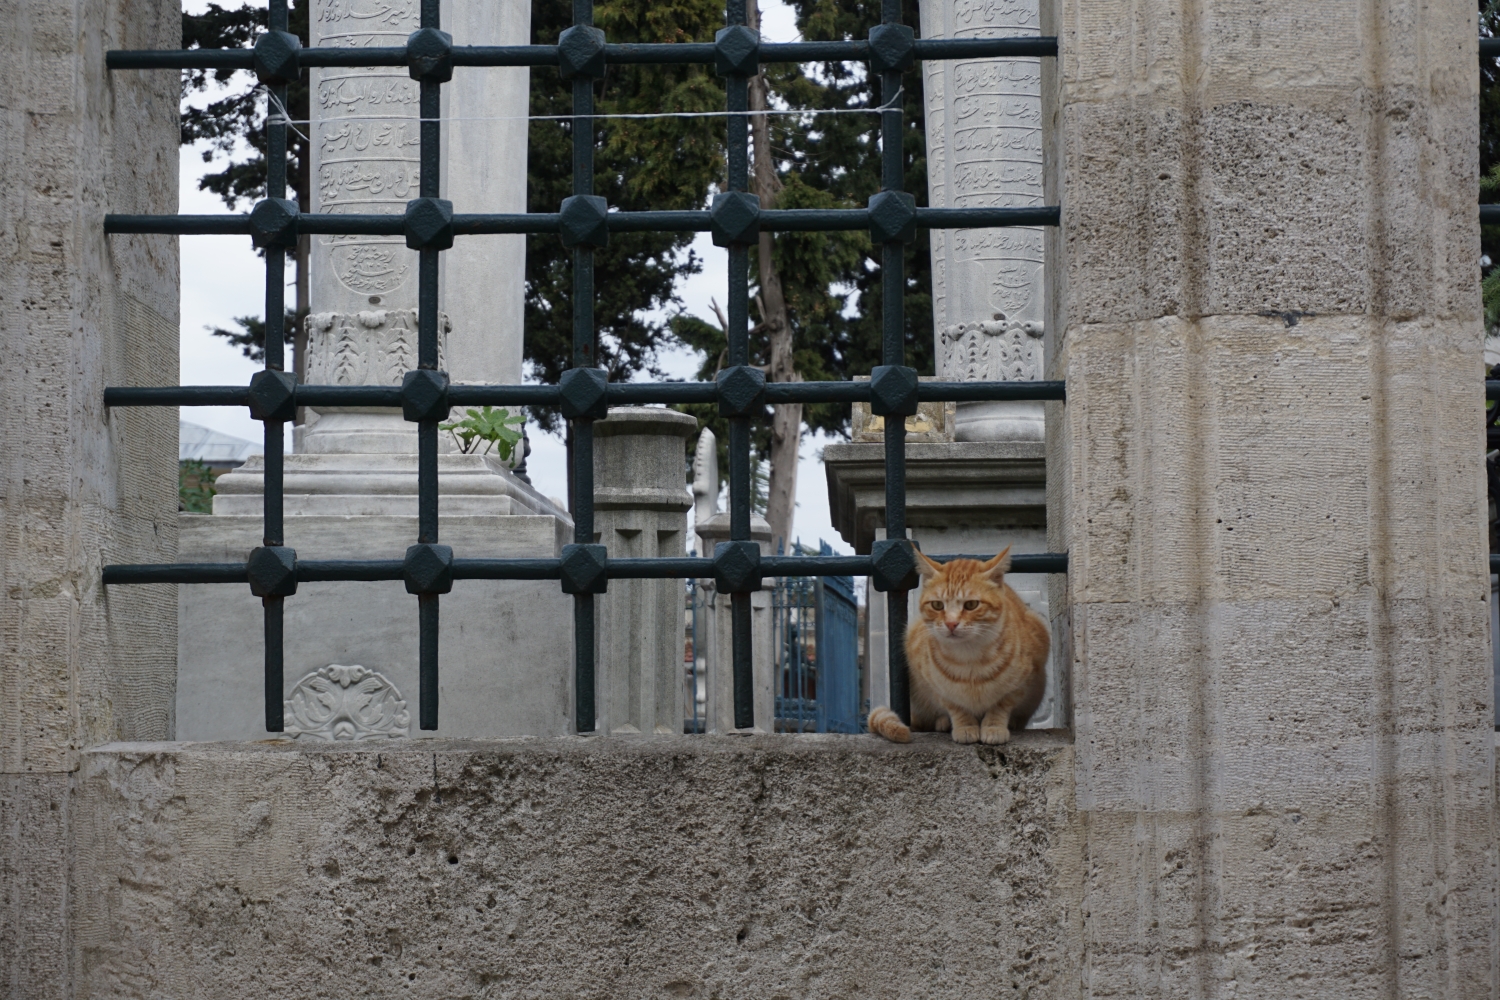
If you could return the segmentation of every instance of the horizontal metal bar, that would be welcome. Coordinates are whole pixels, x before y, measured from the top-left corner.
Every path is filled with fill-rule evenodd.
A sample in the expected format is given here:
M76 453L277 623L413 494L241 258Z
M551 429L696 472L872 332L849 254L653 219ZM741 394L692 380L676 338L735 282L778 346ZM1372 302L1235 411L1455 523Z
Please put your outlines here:
M1486 396L1486 400L1500 400L1500 381L1494 380L1488 380L1485 382Z
M150 69L253 69L254 49L196 49L166 50L113 50L106 53L106 66L111 70ZM1058 44L1055 36L964 39L917 39L914 52L918 61L996 57L1056 57ZM763 43L758 50L761 63L799 63L868 60L870 52L868 40ZM606 64L714 64L715 45L698 43L606 44L604 54ZM409 64L405 46L386 46L351 48L318 46L298 49L297 62L300 68L402 66ZM557 45L489 46L453 46L453 65L466 67L557 66ZM1485 54L1486 39L1481 39L1481 55Z
M1492 37L1479 37L1479 56L1482 58L1493 58L1500 57L1500 38Z
M1500 224L1500 204L1483 204L1479 206L1480 220L1481 224L1489 225L1492 224Z
M113 70L156 69L252 69L254 60L253 49L198 49L159 50L113 50L106 52L106 68Z
M538 580L561 579L560 560L555 558L477 559L454 559L454 576L455 580L474 579L501 580L511 579L520 580Z
M1500 554L1490 554L1489 558L1490 574L1500 574Z
M248 386L168 386L164 387L107 387L104 393L104 404L108 407L155 406L248 406L249 392Z
M1029 208L917 208L915 222L919 228L997 228L1059 225L1060 211L1058 205ZM105 233L121 234L132 233L191 235L249 234L249 215L109 215L105 217ZM870 224L869 209L774 209L760 212L761 230L781 232L807 232L867 229ZM402 214L360 214L299 213L295 228L298 235L357 235L402 236L405 230ZM455 235L557 233L561 229L559 213L503 214L454 214ZM667 211L611 212L605 218L610 232L700 232L712 229L711 213L704 211Z
M312 582L358 581L365 582L403 580L404 576L403 563L401 559L371 560L305 560L298 558L297 563L297 579L299 583Z
M245 563L176 563L172 564L114 565L103 567L104 584L185 584L248 583ZM541 580L561 578L559 558L476 559L455 558L453 562L454 580ZM403 560L297 560L298 582L391 581L404 579ZM871 556L768 556L761 559L762 577L869 575ZM641 579L704 578L713 576L713 559L698 557L610 559L606 565L609 579ZM1042 553L1011 556L1011 573L1067 573L1067 553ZM928 557L939 563L961 558L987 560L993 556L941 554ZM1493 568L1500 556L1493 556L1491 562Z
M249 214L193 215L140 215L106 214L104 224L105 234L123 234L127 233L179 235L247 235L251 232Z
M917 393L918 401L992 401L1049 400L1066 401L1065 382L1061 380L1051 381L961 382L919 382Z
M1043 553L1039 554L1020 554L1012 555L1010 573L1027 573L1066 574L1068 570L1068 553ZM945 563L959 558L987 561L995 556L991 554L942 554L929 556L934 562Z
M862 576L870 574L871 556L766 556L761 559L762 575L766 577L799 576Z
M952 39L915 39L915 55L918 60L941 60L994 57L1018 58L1035 57L1056 57L1058 53L1058 39L1054 36L1038 36L1034 37L1011 37Z
M1060 206L1037 206L1026 208L928 208L920 207L915 210L916 224L919 228L939 229L1020 227L1025 226L1060 226Z
M245 562L235 563L198 563L109 565L104 567L102 573L102 582L107 585L124 584L151 584L166 583L177 584L248 583L248 571Z
M247 386L169 386L161 387L108 387L103 400L110 407L157 406L247 406L250 398ZM971 382L919 382L919 401L974 401L1065 400L1065 383L1061 381ZM710 403L717 400L717 384L704 382L609 383L606 401L611 405ZM556 405L561 391L557 385L453 385L448 389L451 406L509 406ZM826 382L780 382L766 384L766 401L771 404L786 403L869 402L869 381L830 381ZM299 385L293 390L296 404L308 406L356 406L401 407L399 386L355 386ZM1496 383L1486 383L1494 399Z
M669 557L665 558L634 558L608 559L606 572L610 579L662 579L711 577L713 573L713 559L700 557Z

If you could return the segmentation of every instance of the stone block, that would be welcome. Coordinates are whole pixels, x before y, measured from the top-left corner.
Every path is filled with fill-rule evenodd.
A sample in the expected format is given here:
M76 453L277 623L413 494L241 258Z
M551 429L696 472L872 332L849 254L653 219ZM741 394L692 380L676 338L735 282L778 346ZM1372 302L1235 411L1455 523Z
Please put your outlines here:
M1072 748L1054 737L1024 734L1002 749L958 747L935 736L902 748L861 736L611 738L464 744L318 745L117 745L89 752L79 777L79 996L102 997L125 984L146 995L186 996L210 980L222 999L345 992L352 977L372 997L504 994L542 999L588 995L718 997L893 995L1022 993L1045 1000L1076 996L1081 956L1077 901L1087 863L1076 847L1069 781Z
M440 600L439 736L462 738L561 734L570 731L572 712L572 657L571 602L554 581L499 581L461 580ZM291 706L318 693L335 700L339 693L317 674L333 665L362 667L376 675L370 691L380 693L374 709L404 701L414 715L418 690L418 603L402 580L387 581L303 583L284 605L285 692ZM185 740L265 739L263 704L263 613L260 601L236 585L180 586L176 737ZM309 514L287 517L286 538L301 560L347 558L402 560L418 533L415 514ZM440 539L459 557L546 557L558 554L559 519L545 514L452 514L440 517ZM182 515L182 559L227 563L241 560L260 538L261 520L254 514ZM289 736L306 729L300 740L332 738L334 723L315 710L305 723L292 711L288 712ZM382 728L372 716L344 735L355 736L369 723L376 735L426 738L414 725Z

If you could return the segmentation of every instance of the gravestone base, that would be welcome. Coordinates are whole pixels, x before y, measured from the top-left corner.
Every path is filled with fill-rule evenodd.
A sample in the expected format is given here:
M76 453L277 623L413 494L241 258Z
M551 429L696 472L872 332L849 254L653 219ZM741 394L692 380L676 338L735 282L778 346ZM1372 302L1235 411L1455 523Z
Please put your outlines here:
M956 442L911 442L906 447L907 520L910 537L927 553L991 556L1010 545L1012 554L1046 553L1045 448L1044 442ZM824 453L833 525L858 554L867 554L874 540L884 537L885 483L883 444L856 442L826 446ZM888 704L889 671L885 596L872 593L867 612L866 673L871 706ZM1066 685L1055 639L1047 667L1048 689L1028 728L1064 728L1067 724ZM1012 574L1005 578L1030 607L1051 623L1046 574ZM909 596L908 621L917 619L916 589Z
M401 581L307 583L286 600L283 616L287 738L303 740L387 739L409 737L483 738L562 735L571 731L573 649L571 601L554 581L458 581L440 603L439 730L418 730L418 603ZM400 559L417 537L415 455L287 455L285 538L301 559ZM181 740L254 740L267 738L263 713L263 609L246 585L180 585L176 737ZM554 558L571 535L571 520L494 459L472 455L442 455L440 459L441 510L438 538L462 558ZM259 459L224 477L213 515L179 514L179 559L188 562L242 562L262 540L262 465Z

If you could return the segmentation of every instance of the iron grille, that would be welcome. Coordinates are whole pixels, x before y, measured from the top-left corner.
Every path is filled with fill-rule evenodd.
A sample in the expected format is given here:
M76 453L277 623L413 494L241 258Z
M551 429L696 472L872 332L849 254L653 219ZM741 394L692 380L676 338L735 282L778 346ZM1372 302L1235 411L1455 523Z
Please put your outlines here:
M308 67L405 66L420 85L420 183L404 214L304 214L286 196L286 121L268 118L267 196L246 215L106 215L105 231L117 234L247 234L266 253L265 366L244 386L111 387L105 390L105 406L245 406L265 427L264 538L245 563L106 566L103 583L247 583L264 604L266 729L283 732L283 606L301 582L402 580L419 605L419 725L424 731L438 728L439 596L464 579L553 579L574 598L576 732L595 730L595 594L604 593L609 579L714 577L719 592L731 594L734 718L738 728L753 725L750 594L768 577L866 575L888 597L891 708L909 720L909 698L902 640L916 561L905 523L904 416L916 413L919 401L1064 400L1063 382L921 382L905 363L903 246L919 228L1057 226L1060 208L928 208L903 191L901 75L922 60L988 57L1056 57L1056 38L919 39L900 21L900 0L882 0L882 21L866 39L767 44L748 26L745 0L728 0L725 24L713 43L611 45L593 25L593 0L573 0L573 23L555 45L463 46L439 29L439 0L421 0L420 27L402 47L304 47L288 30L287 0L270 0L268 29L250 49L109 51L110 70L252 69L284 108L287 84ZM592 425L611 405L715 402L729 423L731 537L708 558L613 559L594 541ZM868 556L762 556L751 536L750 415L765 404L866 401L885 421L886 533ZM419 427L418 538L401 560L301 560L286 542L283 517L283 426L301 405L397 407ZM572 424L575 540L557 558L461 559L438 536L438 426L453 406L556 405ZM762 231L822 231L867 229L882 248L882 363L867 382L770 383L748 360L748 249ZM613 231L707 231L729 253L728 366L713 382L612 384L594 359L594 251ZM419 368L406 372L401 387L301 385L283 368L284 259L300 235L400 235L419 255ZM557 234L573 252L573 363L556 385L452 385L438 366L438 255L464 235L502 233ZM881 81L882 182L863 210L764 210L748 191L748 83L761 63L839 61L865 61ZM610 63L708 63L727 79L727 183L706 211L611 212L594 190L594 83ZM461 214L439 196L440 88L457 67L549 66L573 81L573 193L555 213ZM1016 572L1066 573L1066 554L1014 556Z

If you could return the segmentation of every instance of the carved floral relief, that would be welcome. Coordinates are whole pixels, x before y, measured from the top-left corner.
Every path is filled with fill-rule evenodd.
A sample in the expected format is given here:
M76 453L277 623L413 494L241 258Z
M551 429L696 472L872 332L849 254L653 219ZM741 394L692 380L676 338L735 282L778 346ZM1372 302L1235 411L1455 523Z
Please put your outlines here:
M299 681L284 704L286 732L293 737L340 741L407 737L410 719L406 704L395 685L379 672L359 665L331 664L307 675Z

